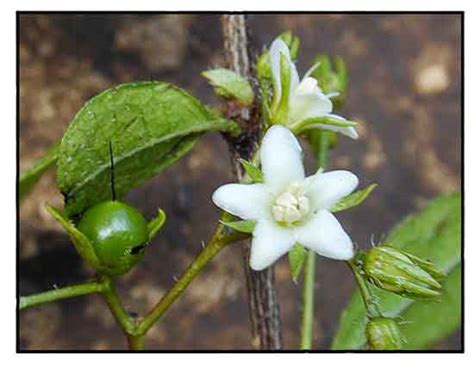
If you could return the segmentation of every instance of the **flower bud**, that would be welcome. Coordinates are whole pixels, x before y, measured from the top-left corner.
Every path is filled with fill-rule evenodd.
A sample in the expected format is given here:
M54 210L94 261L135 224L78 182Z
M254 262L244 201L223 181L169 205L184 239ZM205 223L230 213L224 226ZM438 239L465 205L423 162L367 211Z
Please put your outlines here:
M439 282L442 278L442 274L432 263L395 248L385 245L381 245L372 248L362 256L363 262L363 268L369 282L378 287L384 290L395 293L404 297L415 298L430 298L439 297L441 286Z
M366 335L368 344L370 349L377 350L397 350L401 349L403 339L397 324L393 319L381 317L371 320L367 323L366 330Z

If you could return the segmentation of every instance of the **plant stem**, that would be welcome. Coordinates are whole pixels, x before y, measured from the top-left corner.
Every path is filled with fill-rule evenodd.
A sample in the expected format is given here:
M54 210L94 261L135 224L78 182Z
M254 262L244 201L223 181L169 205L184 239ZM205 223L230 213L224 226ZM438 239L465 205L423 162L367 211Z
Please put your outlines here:
M116 290L115 283L114 279L108 276L103 275L105 276L101 276L102 280L103 287L102 294L109 308L120 327L126 336L130 349L135 350L139 347L143 349L143 345L137 340L135 330L135 324L127 312L124 308Z
M281 325L275 284L274 267L271 266L264 270L256 272L249 267L250 243L246 241L242 248L244 269L248 294L249 313L251 326L252 344L255 348L264 349L281 349L282 343ZM229 103L226 113L226 117L237 121L241 127L243 133L238 137L226 137L231 153L235 180L242 181L243 171L238 159L251 159L257 149L261 129L263 125L263 121L260 116L259 102L255 99L253 106L242 106L237 109L234 103ZM227 67L236 72L254 84L254 89L257 90L255 74L255 64L252 58L253 54L250 50L250 43L248 37L246 16L242 14L224 14L222 18L224 45L224 54Z
M145 348L144 339L145 336L143 335L137 336L139 335L127 335L127 339L129 348L131 350L142 350Z
M303 291L303 306L301 320L301 334L300 349L303 350L311 349L312 345L313 331L314 298L315 271L316 255L314 252L308 251L305 269Z
M303 297L303 302L301 318L300 337L300 350L308 350L312 348L314 311L314 292L316 268L316 255L313 251L308 251L304 274ZM329 144L329 133L324 131L319 131L317 137L317 150L318 168L325 168L328 162Z
M74 297L101 292L103 289L103 285L100 283L94 282L90 282L57 289L32 295L20 297L19 306L20 310L24 309L45 303L68 298Z
M360 291L367 313L367 315L370 319L375 318L381 317L382 315L365 279L361 273L360 273L359 269L353 260L347 261L347 262L354 276L356 282Z
M184 273L162 298L152 310L148 313L137 327L135 331L135 335L142 336L160 319L173 303L184 291L191 282L212 259L227 245L234 242L248 238L249 234L235 232L231 233L225 233L223 224L219 224L216 229L210 241L188 267Z

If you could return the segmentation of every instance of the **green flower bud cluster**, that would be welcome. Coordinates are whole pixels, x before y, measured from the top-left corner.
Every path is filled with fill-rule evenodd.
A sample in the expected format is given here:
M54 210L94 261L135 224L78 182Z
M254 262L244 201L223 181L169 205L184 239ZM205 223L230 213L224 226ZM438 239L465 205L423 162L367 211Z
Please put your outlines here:
M373 350L398 350L402 348L403 339L395 319L381 317L370 320L369 321L366 326L366 335L369 348Z
M440 297L441 281L444 275L430 262L419 258L413 255L393 247L385 245L378 245L361 255L363 272L368 281L374 285L384 290L395 293L404 297L425 299Z

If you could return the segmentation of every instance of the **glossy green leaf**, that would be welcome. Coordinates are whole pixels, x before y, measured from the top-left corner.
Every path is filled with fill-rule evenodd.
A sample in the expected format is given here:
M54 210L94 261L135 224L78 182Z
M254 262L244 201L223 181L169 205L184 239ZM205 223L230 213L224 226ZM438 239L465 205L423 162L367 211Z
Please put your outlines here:
M344 197L340 200L331 208L331 212L337 212L349 209L358 205L362 203L372 192L377 186L377 184L371 184L365 188Z
M301 244L297 243L288 253L288 257L290 268L291 275L294 282L296 282L302 270L306 259L307 251Z
M222 221L219 221L224 225L236 231L246 233L251 233L253 232L255 228L256 222L252 220L231 221L228 221L230 222L220 220Z
M166 216L165 212L161 209L159 209L158 212L157 216L151 220L148 224L149 240L153 239L158 231L161 229L166 221Z
M237 100L243 104L248 105L252 104L254 97L253 89L248 80L232 70L221 68L206 71L202 73L202 76L209 80L210 84L214 86L216 94L227 99L233 99Z
M49 148L45 155L36 161L27 169L20 174L19 181L19 196L21 200L31 191L42 176L56 161L58 156L59 144L56 144Z
M115 168L115 188L119 198L130 190L161 171L186 154L192 147L199 135L207 131L222 131L235 132L237 125L227 120L216 118L195 98L175 86L161 82L141 82L121 85L103 92L89 101L74 118L63 138L59 152L57 181L60 189L65 197L66 206L65 210L68 216L78 215L94 204L111 198L109 141L112 143Z
M244 159L240 159L239 161L242 165L243 166L246 173L253 183L263 183L264 179L262 171L256 166L251 162Z
M49 205L45 205L47 210L63 227L66 231L70 237L74 245L77 252L81 257L85 261L96 270L100 270L100 263L92 245L86 236L76 228L72 222L59 210Z
M436 301L415 301L386 292L371 286L370 288L377 297L380 309L386 317L400 317L407 322L401 329L406 341L403 349L421 349L431 347L459 327L460 315L460 289L461 285L460 272L461 246L461 198L459 193L441 196L431 202L419 213L409 216L395 227L384 242L424 259L432 261L436 267L447 274L440 299ZM362 349L365 345L365 336L364 332L366 320L364 307L358 291L356 290L348 306L341 316L340 324L332 344L332 349Z

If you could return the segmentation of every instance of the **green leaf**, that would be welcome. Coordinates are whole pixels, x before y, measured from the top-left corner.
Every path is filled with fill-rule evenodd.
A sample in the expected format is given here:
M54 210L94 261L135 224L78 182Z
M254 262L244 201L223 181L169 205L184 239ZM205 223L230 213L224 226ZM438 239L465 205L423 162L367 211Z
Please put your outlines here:
M358 205L362 203L372 192L377 186L377 184L371 184L365 188L344 197L340 200L331 208L331 212L337 212L349 209Z
M290 268L291 275L294 282L296 283L299 276L303 268L307 255L307 251L301 244L297 243L288 253L288 257Z
M77 229L71 221L59 210L47 204L46 203L46 208L49 213L60 223L69 235L74 245L77 252L81 257L85 261L96 270L100 270L100 262L95 253L93 246L85 235Z
M39 159L33 163L30 167L21 173L19 179L19 196L21 200L33 189L35 185L46 171L56 162L58 154L59 146L58 142L48 149L44 156Z
M66 206L65 211L69 217L78 215L94 204L111 198L109 141L113 147L115 187L118 197L125 195L130 189L137 186L166 168L187 153L193 146L200 134L209 131L222 131L235 132L237 124L224 119L218 119L213 115L195 98L175 86L161 82L140 82L138 83L124 84L101 93L86 103L73 120L63 138L59 153L57 179L59 187L65 197Z
M221 221L223 220L219 221L224 225L236 231L246 233L252 233L254 230L257 221L251 220L232 221L226 222L228 221Z
M166 221L166 216L165 212L161 209L159 209L158 212L157 216L151 220L148 224L148 226L149 240L153 239L156 234L162 227Z
M403 349L418 349L429 348L457 329L459 325L461 311L460 307L461 293L460 265L461 253L461 199L459 193L441 196L429 203L425 209L414 215L409 216L395 227L384 242L423 259L427 259L447 275L443 284L442 295L438 301L414 301L383 291L371 286L372 292L376 295L381 310L386 317L393 317L400 316L407 324L402 324L401 329L406 340ZM356 290L348 306L341 316L339 328L332 343L332 349L359 349L365 346L365 336L364 332L366 320L364 307L358 291Z
M202 76L209 80L210 84L214 86L216 94L227 99L235 99L246 105L252 104L254 97L253 89L248 80L247 80L234 71L222 68L219 68L206 71L202 73Z
M251 162L244 159L240 159L239 161L242 165L243 166L246 173L251 180L255 183L263 183L264 179L262 171L256 166Z

